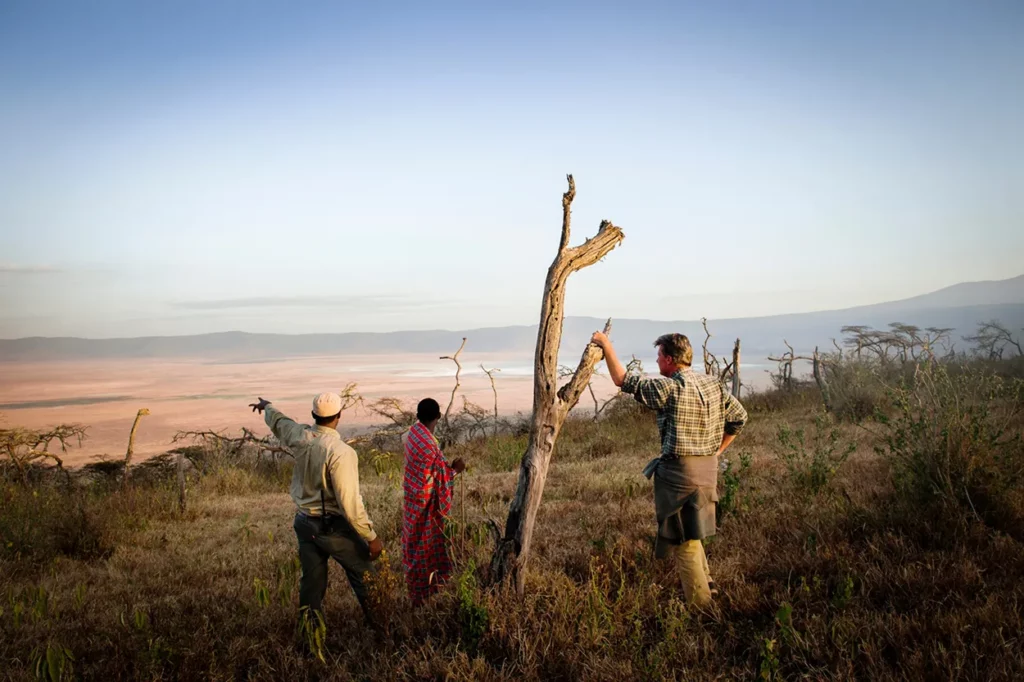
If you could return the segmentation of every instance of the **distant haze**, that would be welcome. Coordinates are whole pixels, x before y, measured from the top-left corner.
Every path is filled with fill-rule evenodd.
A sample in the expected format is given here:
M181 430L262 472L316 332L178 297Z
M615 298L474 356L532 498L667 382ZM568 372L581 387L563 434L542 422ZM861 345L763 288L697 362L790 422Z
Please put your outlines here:
M0 341L0 361L39 360L77 360L101 358L270 358L340 354L452 353L466 336L468 351L519 356L533 352L537 327L527 325L448 331L439 330L374 333L278 335L235 332L188 336L115 339L33 338ZM712 350L721 355L730 351L734 338L741 337L746 362L761 362L767 354L782 351L784 339L802 351L819 345L831 347L831 339L840 340L841 326L859 324L882 328L893 322L955 329L953 339L961 350L967 347L959 338L972 333L979 322L997 318L1013 330L1024 328L1024 275L998 282L965 283L911 299L842 310L751 318L709 320ZM686 333L697 347L705 337L699 320L665 321L614 319L612 337L622 354L635 354L649 363L653 355L652 340L669 330ZM563 361L572 362L590 337L605 322L600 318L570 317L565 320L562 353Z

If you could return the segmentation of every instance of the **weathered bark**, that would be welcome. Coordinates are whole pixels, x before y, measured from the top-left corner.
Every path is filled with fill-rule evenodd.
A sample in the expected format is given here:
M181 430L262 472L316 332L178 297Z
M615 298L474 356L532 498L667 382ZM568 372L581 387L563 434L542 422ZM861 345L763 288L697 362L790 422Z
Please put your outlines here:
M557 361L563 327L565 287L569 275L600 260L619 244L624 237L622 230L606 220L602 222L596 235L579 246L569 248L571 207L575 194L574 178L568 175L568 191L563 194L563 217L561 237L557 253L548 271L542 302L535 356L533 412L527 449L522 459L516 493L511 503L503 537L499 537L491 566L491 578L496 582L512 579L518 593L523 594L525 583L525 566L530 554L532 535L556 438L567 415L589 383L595 366L604 357L601 349L591 343L586 346L577 369L571 380L557 392L558 374ZM610 319L604 329L610 330Z
M141 408L137 413L130 434L125 458L123 475L122 480L122 487L127 486L129 479L129 469L134 450L134 443L136 432L142 417L151 414L147 408Z
M732 395L738 399L740 398L741 389L740 366L740 359L741 343L739 338L737 338L734 345L732 363L732 384L731 391Z

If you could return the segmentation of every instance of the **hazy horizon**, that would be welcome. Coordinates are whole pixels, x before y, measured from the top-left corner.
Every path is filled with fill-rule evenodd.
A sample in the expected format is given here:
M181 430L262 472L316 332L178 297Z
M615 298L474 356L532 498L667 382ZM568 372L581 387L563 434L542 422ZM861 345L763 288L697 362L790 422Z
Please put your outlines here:
M660 320L723 319L836 309L908 298L959 283L1014 278L1024 260L1024 161L1016 149L1024 135L1024 7L1018 3L892 3L739 5L640 3L615 8L591 3L362 7L324 3L189 3L4 3L0 16L0 337L65 336L100 338L198 334L232 330L291 334L472 328L535 324L545 273L557 247L565 172L577 179L572 243L581 243L605 217L625 229L626 241L603 261L569 279L566 315Z

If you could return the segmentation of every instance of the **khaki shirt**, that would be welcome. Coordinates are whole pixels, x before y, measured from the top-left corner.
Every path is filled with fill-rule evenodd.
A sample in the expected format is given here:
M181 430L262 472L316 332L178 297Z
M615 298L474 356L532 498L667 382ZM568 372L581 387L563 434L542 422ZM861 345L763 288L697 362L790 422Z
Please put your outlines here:
M310 516L321 516L321 491L324 491L324 507L328 515L343 515L359 535L369 543L377 537L367 513L359 490L358 459L357 453L343 441L335 429L322 426L308 426L297 423L269 405L265 410L265 422L281 443L292 451L295 461L290 489L291 496L300 511Z

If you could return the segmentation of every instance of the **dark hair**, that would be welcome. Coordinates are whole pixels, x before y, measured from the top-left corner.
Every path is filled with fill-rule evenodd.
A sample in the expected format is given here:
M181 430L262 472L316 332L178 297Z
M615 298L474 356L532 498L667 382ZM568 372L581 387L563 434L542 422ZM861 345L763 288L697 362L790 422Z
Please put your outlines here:
M658 337L654 343L654 347L660 347L663 355L673 359L676 365L688 367L692 365L693 351L692 346L689 340L685 335L677 333L670 333Z
M322 417L315 414L313 414L313 418L315 423L320 426L325 426L329 425L332 421L339 417L341 413L340 412L334 415L326 417Z
M440 407L436 400L429 398L425 398L418 403L417 408L417 419L421 422L426 424L440 418L441 414Z

